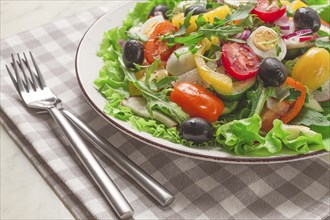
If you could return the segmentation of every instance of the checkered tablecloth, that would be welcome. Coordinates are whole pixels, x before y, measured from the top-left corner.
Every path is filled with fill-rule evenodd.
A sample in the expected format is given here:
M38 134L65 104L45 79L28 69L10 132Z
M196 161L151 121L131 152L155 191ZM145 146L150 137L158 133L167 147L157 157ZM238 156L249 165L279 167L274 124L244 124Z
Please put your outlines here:
M267 165L234 165L200 161L175 155L158 150L129 138L104 121L86 102L79 88L74 71L74 57L79 42L86 29L106 10L99 8L98 8L1 40L1 122L26 155L58 196L77 219L116 219L115 215L75 157L73 157L62 134L50 116L46 114L36 114L24 107L11 82L5 70L5 63L10 63L10 56L11 52L33 51L47 80L52 89L62 100L65 107L84 120L167 188L176 196L175 202L164 209L151 198L125 174L106 158L98 154L106 170L135 210L135 219L296 219L325 219L329 217L329 165L318 159L311 159L297 162Z

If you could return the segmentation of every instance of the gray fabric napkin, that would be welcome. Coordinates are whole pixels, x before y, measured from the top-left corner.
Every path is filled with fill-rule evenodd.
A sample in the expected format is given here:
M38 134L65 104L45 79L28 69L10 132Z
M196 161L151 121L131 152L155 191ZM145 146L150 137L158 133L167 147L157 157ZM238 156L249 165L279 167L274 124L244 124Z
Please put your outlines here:
M329 217L329 165L318 159L312 159L289 163L266 165L242 165L224 164L201 161L175 155L158 150L129 138L104 121L86 102L81 92L75 77L74 62L75 53L80 40L86 30L106 9L97 8L78 15L75 15L41 27L12 36L1 41L1 122L12 137L58 196L77 219L116 219L115 215L80 164L70 151L62 134L50 116L37 114L24 107L5 70L5 63L10 63L10 53L32 50L40 64L40 68L52 90L61 98L66 108L81 118L111 142L173 193L176 197L175 202L166 208L162 208L126 175L103 156L98 154L106 170L131 204L135 211L135 219L299 219L324 219Z

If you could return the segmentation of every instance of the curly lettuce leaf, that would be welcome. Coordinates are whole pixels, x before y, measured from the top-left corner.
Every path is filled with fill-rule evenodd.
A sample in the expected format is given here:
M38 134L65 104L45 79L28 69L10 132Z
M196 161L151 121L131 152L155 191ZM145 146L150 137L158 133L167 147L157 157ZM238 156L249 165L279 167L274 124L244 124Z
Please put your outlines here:
M258 145L256 145L256 142L261 143L265 143L264 139L259 133L261 126L261 119L259 115L256 114L249 118L239 120L235 120L223 125L219 126L216 132L216 141L222 145L225 149L236 154L245 154L249 152L258 151Z
M182 144L189 145L188 141L185 140L181 138L178 131L175 127L169 128L168 128L163 124L158 123L157 121L140 117L136 116L129 117L129 121L133 127L139 131L141 131L146 132L151 134L155 137L159 137L166 140L176 143Z
M126 68L121 61L122 51L121 41L127 40L126 31L133 26L146 20L151 9L158 4L167 4L170 10L174 8L179 1L177 0L152 0L154 1L142 2L138 2L132 12L130 12L123 23L123 26L114 28L104 33L103 41L102 41L97 55L104 60L104 65L100 71L98 78L94 80L94 85L98 90L107 100L104 110L106 113L124 121L130 121L133 126L139 130L144 127L145 132L151 133L152 135L177 143L188 145L192 145L192 144L180 138L176 128L167 128L163 125L151 119L148 119L133 115L132 111L127 107L121 105L121 101L129 96L128 89L128 83L131 81L137 81L132 79ZM164 81L158 82L151 84L138 83L146 96L151 100L149 105L150 109L157 108L170 115L174 116L174 118L181 122L187 118L187 116L174 102L173 104L168 101L163 93L154 93L158 97L154 98L151 98L147 95L153 93L150 89L158 87L164 88L164 82L169 79L164 79Z
M154 6L161 4L167 5L170 11L182 0L149 0L151 1L141 2L137 2L135 7L133 11L128 14L123 24L127 29L140 23L146 21L151 10Z
M226 124L219 126L216 131L216 141L224 147L227 151L242 155L253 154L259 151L266 151L271 154L279 153L284 151L287 152L288 150L297 154L305 154L311 151L323 149L329 151L329 135L324 132L325 137L322 139L322 133L318 133L305 126L289 125L283 124L283 122L277 119L273 123L274 127L269 131L265 137L260 135L261 121L260 115L256 114L249 118L239 120L235 120ZM267 152L262 154L267 155ZM315 127L316 130L320 128Z
M312 125L311 127L311 131L312 130L322 135L322 139L325 150L330 151L330 129L329 125L328 127L323 127Z
M322 140L322 134L317 133L308 128L304 126L290 125L283 124L283 122L279 120L275 120L273 123L274 127L269 133L269 135L273 135L276 138L281 141L283 146L296 152L299 154L305 154L313 150L317 150L324 149L325 147Z

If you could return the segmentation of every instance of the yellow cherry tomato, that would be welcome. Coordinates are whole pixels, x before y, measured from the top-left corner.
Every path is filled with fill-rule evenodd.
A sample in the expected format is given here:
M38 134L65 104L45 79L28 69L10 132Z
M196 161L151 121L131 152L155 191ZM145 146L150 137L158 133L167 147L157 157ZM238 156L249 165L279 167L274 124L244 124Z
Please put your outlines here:
M217 8L213 9L213 10L203 14L203 18L207 21L211 23L213 23L215 17L217 17L220 19L224 19L227 15L231 13L229 6L225 5L226 6L221 6ZM182 13L175 15L172 18L172 24L178 28L184 23L184 14ZM185 32L190 33L196 30L197 28L196 21L198 17L198 15L195 15L191 17L190 21L190 25L187 30L187 31Z
M310 90L314 90L318 88L322 85L329 79L330 75L330 54L326 49L322 48L312 47L300 58L293 68L292 75L293 78L307 86Z
M212 42L207 39L204 39L201 43L200 47L198 51L194 56L195 61L197 70L201 78L209 84L219 92L224 95L228 95L232 94L233 90L233 83L231 78L225 74L218 72L215 71L211 69L207 66L203 57L203 54L210 48L211 44L218 42L216 38L212 38Z

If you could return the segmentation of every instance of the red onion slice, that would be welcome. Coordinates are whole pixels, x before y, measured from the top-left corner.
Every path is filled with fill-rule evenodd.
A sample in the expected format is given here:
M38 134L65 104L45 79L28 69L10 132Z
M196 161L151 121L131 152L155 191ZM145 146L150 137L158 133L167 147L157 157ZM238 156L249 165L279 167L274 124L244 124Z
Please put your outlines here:
M251 31L250 30L246 30L244 31L243 32L241 38L241 39L246 41L249 37L251 33Z
M283 26L279 26L281 30L290 30L290 26L288 25L281 25Z
M237 34L232 38L244 40L245 41L247 40L251 33L251 31L249 30L245 30L242 32Z
M281 38L285 39L289 39L293 37L304 35L312 33L312 30L310 29L306 29L304 30L300 30L284 36Z
M124 47L125 43L126 42L122 39L120 39L119 38L118 43L121 47Z
M303 42L313 40L317 38L319 36L315 35L311 35L309 36L304 36L299 38L299 42Z

